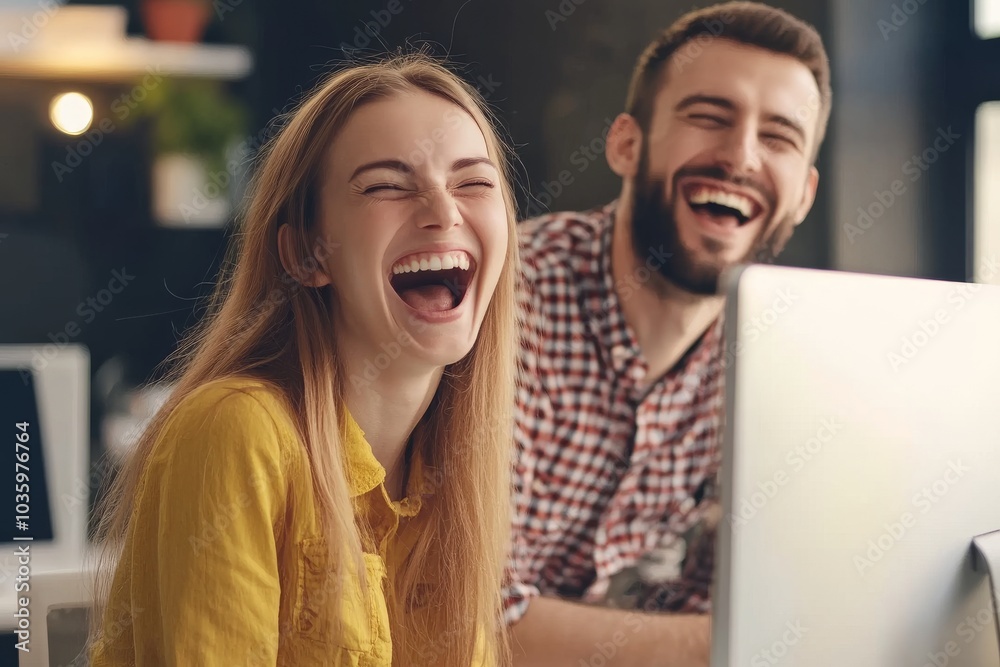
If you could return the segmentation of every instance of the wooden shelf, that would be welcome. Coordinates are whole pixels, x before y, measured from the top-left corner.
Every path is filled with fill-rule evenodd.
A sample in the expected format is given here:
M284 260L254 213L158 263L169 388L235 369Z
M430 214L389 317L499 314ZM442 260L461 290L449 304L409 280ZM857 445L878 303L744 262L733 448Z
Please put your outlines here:
M153 73L161 76L227 80L237 80L245 77L251 72L253 64L250 50L240 46L173 43L152 41L144 38L131 38L101 43L92 42L66 45L58 48L27 49L19 53L0 52L0 78L70 80L108 82L130 81Z

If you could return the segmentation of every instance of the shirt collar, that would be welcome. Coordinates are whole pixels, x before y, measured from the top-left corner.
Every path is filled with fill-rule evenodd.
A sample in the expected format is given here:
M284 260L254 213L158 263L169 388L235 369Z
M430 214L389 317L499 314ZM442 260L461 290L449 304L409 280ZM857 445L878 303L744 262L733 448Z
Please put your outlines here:
M360 427L346 409L342 427L346 464L346 473L348 480L351 497L364 495L384 482L386 475L386 471L376 458Z
M361 428L347 410L343 422L343 445L345 450L350 494L352 498L364 495L383 484L386 477L386 470L376 458ZM415 453L410 463L409 477L407 482L406 497L400 502L403 513L419 509L419 497L433 494L433 487L425 472L422 457Z
M588 253L582 257L578 267L584 311L590 314L587 320L598 339L603 352L608 355L607 361L621 373L630 365L629 360L642 359L638 343L624 316L614 282L611 263L613 234L618 200L616 199L599 209L595 217L594 236ZM717 318L681 359L678 367L706 370L722 356L723 338L723 313Z

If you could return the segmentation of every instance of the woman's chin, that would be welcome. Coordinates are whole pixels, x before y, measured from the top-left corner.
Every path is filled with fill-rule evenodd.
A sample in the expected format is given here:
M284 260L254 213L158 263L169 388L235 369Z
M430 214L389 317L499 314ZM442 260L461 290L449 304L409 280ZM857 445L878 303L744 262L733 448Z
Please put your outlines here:
M443 366L453 364L465 357L472 349L480 330L482 318L477 315L473 294L468 294L461 302L451 309L443 311L422 311L412 307L401 299L396 299L394 305L397 326L401 329L400 339L407 339L411 357L430 366Z
M475 335L461 335L457 332L452 335L443 332L437 336L425 334L414 336L415 342L415 359L425 364L429 367L443 367L456 363L466 357L471 351L475 342Z

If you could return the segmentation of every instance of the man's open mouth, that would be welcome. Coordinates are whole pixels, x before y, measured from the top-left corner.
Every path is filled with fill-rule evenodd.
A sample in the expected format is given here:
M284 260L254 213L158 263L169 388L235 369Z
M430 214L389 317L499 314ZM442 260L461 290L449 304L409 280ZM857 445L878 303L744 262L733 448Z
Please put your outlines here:
M390 284L397 294L407 305L416 310L428 312L444 312L458 307L463 301L476 270L476 263L470 254L464 251L450 251L439 253L418 253L405 256L393 264Z
M708 216L714 221L724 226L740 227L757 218L765 209L755 199L738 193L704 184L692 184L681 189L688 204L694 212Z

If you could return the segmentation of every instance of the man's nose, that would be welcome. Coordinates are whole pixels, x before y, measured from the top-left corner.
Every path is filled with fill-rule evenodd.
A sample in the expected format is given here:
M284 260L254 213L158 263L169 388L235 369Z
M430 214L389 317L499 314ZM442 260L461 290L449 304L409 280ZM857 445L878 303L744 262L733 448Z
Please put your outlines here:
M761 147L757 129L747 124L734 126L725 134L717 151L716 158L719 163L725 166L730 173L735 174L759 173L762 164L761 157Z

